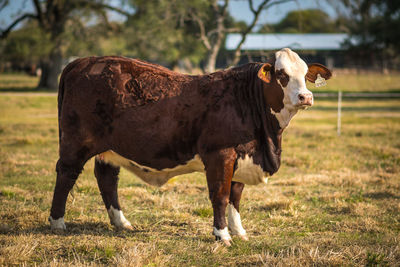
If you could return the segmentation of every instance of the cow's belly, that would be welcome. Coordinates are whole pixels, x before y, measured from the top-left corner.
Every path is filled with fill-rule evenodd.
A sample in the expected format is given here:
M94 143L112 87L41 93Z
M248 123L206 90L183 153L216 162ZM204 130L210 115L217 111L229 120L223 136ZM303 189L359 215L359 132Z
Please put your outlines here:
M123 167L133 173L145 182L152 185L161 186L167 182L170 179L178 175L194 172L204 172L204 164L198 155L183 165L179 165L173 168L167 168L162 170L158 170L153 168L141 165L133 161L123 157L111 150L98 155L99 159L111 165ZM243 158L239 158L237 164L237 168L232 179L234 181L243 183L249 185L255 185L261 183L267 183L268 179L268 173L263 172L262 168L253 162L252 158L247 155Z
M195 155L195 157L187 162L183 165L179 165L175 167L159 170L149 167L141 165L133 161L123 157L113 151L109 150L97 156L101 159L101 160L112 165L116 166L120 166L125 168L133 173L145 182L149 184L157 186L161 186L167 182L170 179L178 175L190 173L198 171L200 172L204 172L204 165L202 161L198 155Z

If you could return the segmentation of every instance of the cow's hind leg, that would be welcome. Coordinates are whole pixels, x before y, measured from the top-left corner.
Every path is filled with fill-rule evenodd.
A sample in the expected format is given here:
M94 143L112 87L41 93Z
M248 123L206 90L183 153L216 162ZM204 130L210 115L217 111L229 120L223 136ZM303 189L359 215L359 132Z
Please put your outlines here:
M236 235L240 237L240 238L244 240L248 240L248 238L245 230L242 225L241 220L241 218L239 212L239 205L242 193L244 186L244 184L239 182L232 182L231 184L231 188L229 200L228 211L228 227L230 230L232 235Z
M58 161L56 166L57 176L52 203L52 205L49 220L52 230L65 230L66 228L64 221L64 217L67 198L70 191L74 185L77 179L83 168L84 162L65 162L61 157Z
M120 169L119 167L115 167L109 164L104 162L96 156L95 163L95 168L94 170L97 181L106 209L107 209L111 224L115 226L118 230L127 229L132 229L131 223L126 219L121 210L118 199L118 195L117 191L118 185L118 176Z

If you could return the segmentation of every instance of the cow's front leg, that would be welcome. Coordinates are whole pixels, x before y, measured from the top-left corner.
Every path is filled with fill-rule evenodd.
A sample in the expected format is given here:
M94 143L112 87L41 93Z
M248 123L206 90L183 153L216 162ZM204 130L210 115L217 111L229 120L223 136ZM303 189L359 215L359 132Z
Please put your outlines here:
M225 213L229 200L231 183L236 156L236 152L232 149L225 149L205 154L203 158L205 166L210 199L211 200L214 214L214 223L213 234L215 235L217 240L223 241L225 245L230 246L231 237L228 231L225 217Z
M231 188L229 200L228 211L228 226L232 234L232 235L236 235L240 237L240 238L244 240L248 240L248 238L245 230L242 225L241 220L241 218L239 212L239 205L242 193L244 186L244 184L239 182L232 182L231 184Z

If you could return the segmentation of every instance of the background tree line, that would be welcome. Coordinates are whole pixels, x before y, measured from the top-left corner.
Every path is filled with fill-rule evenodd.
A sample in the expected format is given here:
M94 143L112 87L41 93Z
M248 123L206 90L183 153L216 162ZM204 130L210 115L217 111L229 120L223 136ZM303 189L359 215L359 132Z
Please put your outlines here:
M42 72L38 87L53 89L57 88L57 79L65 60L73 56L104 55L120 55L135 57L173 67L178 66L191 73L195 69L200 69L205 72L215 71L217 59L221 59L229 65L237 65L241 55L241 46L249 33L255 32L264 33L327 33L344 32L349 33L352 39L345 44L352 56L363 59L372 52L386 58L397 58L399 50L400 2L392 0L351 0L331 1L331 5L342 9L334 20L323 11L318 9L291 11L281 21L275 24L258 25L260 17L267 14L269 7L287 2L296 2L288 0L235 0L246 1L252 16L249 23L235 20L228 11L230 0L194 0L190 1L172 0L121 0L120 2L100 0L31 0L35 10L19 14L12 23L0 31L1 36L0 45L0 69L7 62L17 69L29 66L33 71L39 66ZM241 41L233 53L228 53L224 48L225 36L232 32L241 33ZM117 21L110 21L110 12L118 13L121 19ZM7 0L0 0L0 11L11 3Z

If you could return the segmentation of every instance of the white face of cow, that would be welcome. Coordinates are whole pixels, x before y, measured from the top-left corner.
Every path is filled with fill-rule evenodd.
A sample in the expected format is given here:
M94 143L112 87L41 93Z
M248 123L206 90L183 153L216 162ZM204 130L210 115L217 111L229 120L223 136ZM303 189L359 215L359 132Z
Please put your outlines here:
M279 86L283 93L283 102L277 103L276 100L270 100L274 97L270 95L264 96L269 104L274 103L275 110L271 109L271 113L275 115L279 123L281 128L287 127L292 117L296 114L298 110L306 108L313 105L313 95L311 91L306 88L306 80L307 80L313 83L320 77L328 80L332 74L325 66L315 63L307 65L296 53L287 48L283 48L275 54L276 60L273 67L270 63L265 63L260 69L258 73L258 77L271 86Z
M281 86L284 92L284 105L286 109L293 110L304 109L309 106L313 105L313 95L311 91L307 89L306 84L305 78L308 71L308 67L306 63L294 52L287 48L285 48L275 53L276 58L275 65L275 72L279 75L288 75L288 81L285 85L278 78L278 82Z

